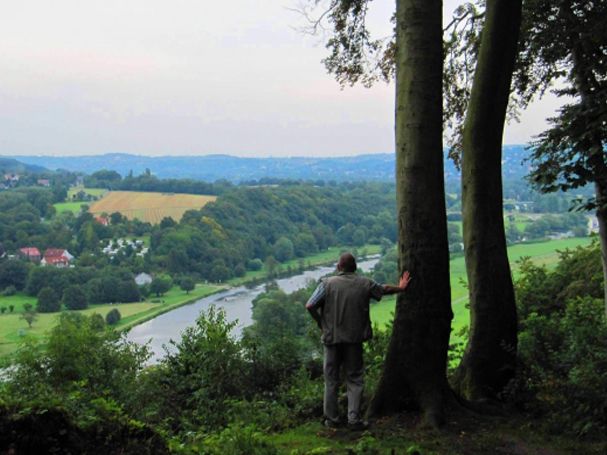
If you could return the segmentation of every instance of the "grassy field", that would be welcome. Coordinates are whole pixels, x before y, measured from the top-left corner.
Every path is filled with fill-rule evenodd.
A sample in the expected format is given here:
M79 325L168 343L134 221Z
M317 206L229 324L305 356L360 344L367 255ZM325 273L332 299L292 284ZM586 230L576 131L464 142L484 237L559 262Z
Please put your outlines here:
M120 330L125 329L189 302L214 293L223 288L216 286L197 285L196 289L187 294L176 286L161 297L150 296L146 301L138 303L93 305L89 309L78 312L85 315L97 313L105 317L110 310L116 308L121 312L122 320L115 326ZM50 331L57 321L58 313L38 314L38 318L32 325L30 330L26 321L21 319L24 303L30 303L35 307L37 299L21 294L9 297L0 297L0 306L16 305L13 315L7 312L0 315L0 358L12 354L16 351L20 339L19 332L23 331L25 336L42 337Z
M528 244L518 244L508 248L508 253L514 275L516 278L517 268L516 262L525 256L530 256L536 265L545 265L549 268L555 267L559 258L558 251L562 251L568 248L572 249L578 246L585 246L591 243L591 238L572 238L540 243ZM450 265L452 304L454 315L452 326L455 334L463 327L469 324L469 311L465 306L468 301L468 290L462 280L466 280L465 259L462 257L451 260ZM371 319L382 327L392 319L392 313L395 308L396 298L391 296L371 307Z
M209 196L185 194L171 194L148 192L111 191L102 199L91 204L89 211L94 214L120 212L124 216L130 219L138 218L141 221L146 221L156 225L165 217L170 217L177 221L181 219L186 210L199 209L207 203L216 199L216 196Z
M66 211L72 212L75 216L81 209L82 204L89 204L86 202L68 202L66 203L60 203L54 204L54 208L56 209L57 213L60 213Z
M88 195L94 196L99 198L109 191L105 189L87 188L83 186L77 186L75 187L70 187L68 191L68 199L71 200L75 195L81 191Z

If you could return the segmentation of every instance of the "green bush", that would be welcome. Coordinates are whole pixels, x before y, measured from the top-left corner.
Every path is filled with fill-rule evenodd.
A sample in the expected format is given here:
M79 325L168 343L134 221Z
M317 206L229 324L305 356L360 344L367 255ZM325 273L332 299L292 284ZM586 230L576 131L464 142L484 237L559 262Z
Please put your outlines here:
M256 271L261 270L261 269L263 265L262 261L259 259L252 259L254 260L250 260L247 265L247 268L252 271Z
M62 313L46 341L46 351L41 351L39 342L28 338L20 348L15 359L16 368L9 371L7 390L9 396L24 400L34 400L41 396L65 396L75 389L81 394L87 393L80 406L96 397L113 398L126 407L138 407L138 384L139 376L150 355L148 348L126 340L126 335L110 331L99 331L94 317L88 317L75 313Z
M563 314L550 317L532 314L524 321L525 329L520 335L519 346L519 354L525 373L527 390L531 395L531 409L541 412L550 429L559 432L573 432L580 435L587 434L604 435L607 430L607 330L603 300L587 297L570 301Z
M61 309L61 302L60 297L56 291L52 288L47 286L47 287L42 288L38 295L37 310L40 313L46 313L59 312Z
M241 343L230 333L237 323L227 321L225 310L212 307L206 312L201 312L194 325L185 329L179 342L170 341L172 348L161 362L161 370L163 391L161 395L161 405L164 409L163 413L171 416L174 421L185 420L197 427L202 425L207 428L217 428L230 422L223 401L233 398L241 399L252 395L249 385L248 365L243 357Z
M607 330L602 285L603 280L599 245L595 242L588 247L562 252L560 262L554 271L549 271L544 267L536 267L528 261L523 261L520 268L521 273L515 284L519 317L519 345L518 349L519 365L517 376L505 393L531 411L542 416L542 420L548 429L556 432L583 435L604 435L607 430Z
M107 325L113 325L117 324L120 320L121 319L121 315L118 309L113 309L108 312L106 316L105 321Z
M15 286L9 285L11 286L6 287L2 293L3 296L12 296L16 294L17 290Z
M87 295L84 289L79 285L71 285L65 289L62 300L67 309L72 310L82 310L88 308L88 300Z

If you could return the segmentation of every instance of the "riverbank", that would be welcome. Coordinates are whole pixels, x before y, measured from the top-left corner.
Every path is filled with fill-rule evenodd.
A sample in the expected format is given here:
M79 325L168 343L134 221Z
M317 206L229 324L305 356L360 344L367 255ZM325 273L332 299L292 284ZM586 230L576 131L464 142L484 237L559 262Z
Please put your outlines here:
M342 246L340 247L329 247L326 251L315 254L306 258L295 259L279 264L272 274L275 275L272 277L265 262L259 271L248 271L244 277L231 279L225 282L233 287L254 284L258 284L267 281L272 278L282 278L301 273L307 270L311 270L317 267L335 265L341 253L342 252L351 250L351 248ZM358 257L362 258L373 255L377 255L381 253L381 245L366 245L357 249Z
M151 296L144 301L136 303L92 305L86 310L78 311L82 315L101 314L104 318L111 309L118 309L122 316L120 321L113 327L119 331L126 331L180 307L194 303L199 300L227 290L234 287L260 284L270 279L269 273L265 263L260 271L248 271L245 277L230 280L223 284L198 284L195 289L187 294L176 285L161 297ZM14 306L13 313L0 314L0 358L10 357L15 353L20 342L29 336L41 340L56 324L58 313L38 314L37 319L30 328L25 320L21 319L26 304L30 304L35 309L37 302L37 297L28 296L21 292L16 295L8 297L2 297L2 306ZM347 250L347 247L332 247L325 251L309 257L303 261L303 271L301 267L301 260L297 259L282 263L274 272L280 276L273 278L282 278L320 267L325 266L333 266L337 260L341 251ZM359 254L364 253L368 255L378 254L381 250L380 245L368 245L359 249Z
M174 287L161 298L152 297L142 302L134 303L91 305L88 309L78 311L79 314L89 316L96 313L105 317L110 310L117 309L121 314L121 320L114 327L121 332L143 323L159 315L196 301L200 299L226 290L229 286L197 285L194 290L187 294L178 287ZM59 313L38 314L31 328L21 317L24 310L22 306L29 302L35 307L37 298L24 295L16 295L11 301L15 306L14 313L1 315L0 320L0 358L9 357L15 353L20 342L29 337L37 339L43 338L56 324Z

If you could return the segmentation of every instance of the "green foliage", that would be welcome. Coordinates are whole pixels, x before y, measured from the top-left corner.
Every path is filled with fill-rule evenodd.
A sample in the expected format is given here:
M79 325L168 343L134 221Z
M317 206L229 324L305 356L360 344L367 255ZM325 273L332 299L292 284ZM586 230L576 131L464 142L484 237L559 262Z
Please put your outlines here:
M2 293L3 296L11 296L16 294L17 290L15 287L16 286L9 285L11 286L6 287Z
M580 296L588 296L600 299L603 295L603 277L600 247L596 241L587 247L578 247L573 250L566 249L560 253L560 261L555 270L550 272L544 267L538 267L532 264L528 258L523 258L520 263L520 277L515 284L515 289L517 297L519 317L523 320L532 313L547 315L564 310L568 300Z
M197 453L205 455L222 455L226 454L235 455L279 455L278 449L268 442L264 441L262 434L254 424L244 427L237 425L231 425L216 435L207 437L202 441L193 445L192 449Z
M41 289L38 295L37 307L37 311L41 313L46 313L59 312L61 309L61 301L58 293L51 287L48 286Z
M243 398L251 393L247 379L248 365L243 357L240 343L230 334L236 323L227 321L225 311L212 307L205 313L201 313L194 326L184 329L180 342L170 341L171 349L166 348L166 356L162 361L163 405L168 413L176 412L175 419L187 418L192 424L204 425L213 429L228 422L224 400L231 398Z
M82 310L88 308L88 299L86 293L83 288L79 285L72 285L65 290L63 294L63 303L68 310Z
M9 287L14 289L21 290L25 288L30 268L26 262L17 259L13 259L0 263L0 290Z
M587 434L604 435L607 430L607 328L602 300L587 297L569 301L564 312L550 316L541 316L534 313L524 320L525 330L521 332L519 342L519 355L524 368L526 390L531 396L529 407L537 412L541 412L546 424L551 430L561 432L571 432L582 435Z
M106 316L105 321L107 325L113 325L117 324L120 320L121 319L121 315L118 309L113 309L108 312Z
M256 258L249 261L247 265L247 268L252 271L257 271L262 269L263 264L261 260Z
M173 286L172 280L167 278L155 277L150 284L150 289L151 293L155 293L158 297L159 296L165 293L170 290Z
M587 247L561 253L561 261L552 273L543 267L535 267L527 259L521 263L520 277L515 283L520 320L519 351L520 366L518 376L507 392L516 400L535 413L540 413L546 427L553 431L566 433L604 435L607 427L607 324L604 311L600 249L596 242Z
M279 262L284 262L288 261L293 258L294 251L293 248L293 243L289 239L285 237L280 237L276 243L273 248L274 256Z
M59 318L58 325L53 328L46 343L46 350L42 352L38 341L28 338L20 348L15 359L16 368L10 370L8 374L7 393L17 401L22 403L45 397L67 397L76 390L82 396L73 406L85 406L94 398L115 399L128 409L138 409L138 391L140 375L149 356L148 348L126 340L125 335L111 331L99 330L97 318L82 316L78 313L64 313Z
M189 277L186 277L181 280L180 286L181 290L186 291L189 295L189 292L195 289L195 283L193 279Z

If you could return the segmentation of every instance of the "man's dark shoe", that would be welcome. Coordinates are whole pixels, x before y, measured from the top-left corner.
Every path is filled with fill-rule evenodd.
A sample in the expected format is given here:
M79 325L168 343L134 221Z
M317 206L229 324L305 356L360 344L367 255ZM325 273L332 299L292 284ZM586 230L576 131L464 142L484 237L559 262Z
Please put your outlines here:
M368 422L360 421L358 422L349 422L348 425L348 429L351 431L363 431L368 430L370 426Z
M344 426L344 422L340 420L336 421L335 421L327 419L324 422L324 426L328 428L338 429L339 428L343 428Z

